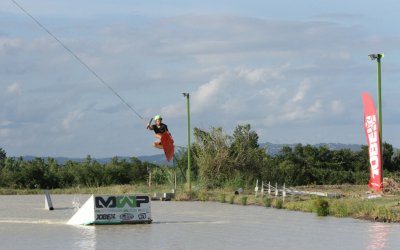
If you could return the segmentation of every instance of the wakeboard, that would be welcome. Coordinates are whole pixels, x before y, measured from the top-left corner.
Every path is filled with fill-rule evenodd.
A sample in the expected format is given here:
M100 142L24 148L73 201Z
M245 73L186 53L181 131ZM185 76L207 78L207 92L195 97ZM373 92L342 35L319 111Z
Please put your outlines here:
M161 141L163 148L167 161L169 161L173 158L174 154L174 147L173 140L171 136L168 132L166 132L162 134Z

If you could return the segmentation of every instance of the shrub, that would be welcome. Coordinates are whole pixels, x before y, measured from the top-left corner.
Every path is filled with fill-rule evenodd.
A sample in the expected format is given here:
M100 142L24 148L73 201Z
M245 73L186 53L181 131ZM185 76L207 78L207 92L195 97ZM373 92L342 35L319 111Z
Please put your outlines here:
M276 198L272 204L273 207L278 209L282 209L283 207L283 200L279 198Z
M219 200L221 203L225 203L226 201L226 195L224 194L220 194L219 199Z
M263 200L264 206L267 207L271 207L272 201L272 199L268 197L265 197Z
M348 217L349 213L347 205L343 203L339 203L339 205L338 203L334 212L333 212L335 216L340 217Z
M205 191L203 191L199 193L198 197L200 201L204 201L204 202L209 200L209 196L207 192Z
M243 206L247 205L247 201L248 197L247 196L243 196L242 198L241 196L241 202Z
M197 193L193 191L192 192L185 191L177 193L176 198L175 196L175 200L180 201L186 201L195 200L197 197Z
M229 202L230 204L234 204L235 196L233 195L231 196L230 197Z
M318 198L319 199L315 200L314 205L316 209L318 217L319 216L325 216L329 215L329 203L328 201L324 199Z

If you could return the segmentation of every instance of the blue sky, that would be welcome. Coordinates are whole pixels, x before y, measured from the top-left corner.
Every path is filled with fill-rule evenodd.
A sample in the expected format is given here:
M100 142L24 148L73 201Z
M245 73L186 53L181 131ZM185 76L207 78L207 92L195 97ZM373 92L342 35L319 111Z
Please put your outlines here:
M0 2L0 145L10 157L23 155L83 157L89 154L94 157L151 155L161 152L152 148L153 134L145 129L148 118L160 113L173 135L177 145L186 146L186 101L181 92L190 92L191 126L200 128L221 127L230 135L237 125L249 123L258 134L260 142L309 144L325 142L367 144L363 128L363 112L361 92L368 91L376 102L376 62L369 60L368 54L381 52L385 54L382 64L383 139L396 147L400 147L399 78L400 55L399 51L400 37L398 10L400 5L399 1L310 1L149 1L73 1L15 0L86 63L145 119L137 116L57 42L37 25L10 0Z

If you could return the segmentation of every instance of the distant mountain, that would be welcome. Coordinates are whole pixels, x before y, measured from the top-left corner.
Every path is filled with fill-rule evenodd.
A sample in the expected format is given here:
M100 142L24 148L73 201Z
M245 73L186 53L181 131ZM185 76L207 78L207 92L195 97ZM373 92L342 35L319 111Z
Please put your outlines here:
M170 162L166 161L164 154L156 154L158 155L145 156L141 156L137 157L140 161L145 162L147 162L159 165L165 165L172 166L172 162ZM63 165L68 161L78 162L79 163L84 162L86 158L79 158L57 157L40 157L38 158L42 158L46 160L48 158L52 158L56 160L58 164ZM102 164L106 164L111 162L113 157L107 157L105 158L92 158L92 160L96 160L98 163ZM33 160L38 157L34 156L28 156L23 156L24 161L29 161ZM119 160L124 160L129 161L133 157L121 156L117 156Z
M154 154L156 155L144 156L139 156L137 157L140 161L152 163L157 165L172 166L173 162L166 161L164 154ZM325 145L327 145L330 150L349 149L353 151L357 151L361 150L362 145L356 144L327 143L318 143L311 146L318 147ZM267 142L268 143L259 143L260 147L266 148L267 154L273 156L279 154L281 150L284 146L288 146L293 148L299 143L291 144L275 144ZM83 162L86 158L78 158L56 157L50 157L55 159L59 165L63 165L68 161L79 162ZM106 164L112 161L112 157L108 157L104 158L92 158L101 164ZM177 146L175 149L176 155L182 154L187 148ZM130 161L131 157L125 156L117 156L119 160L123 160ZM36 158L35 156L24 156L23 159L27 161L30 161ZM49 157L40 157L46 159ZM301 145L306 145L305 143Z
M334 150L349 149L353 151L360 151L362 146L363 145L356 144L352 144L332 143L320 143L316 144L311 145L315 147L320 147L326 145L330 150ZM284 146L288 146L292 148L293 148L299 143L289 144L275 144L267 142L268 143L261 143L260 146L266 148L266 150L267 154L273 156L279 154L281 150ZM302 144L303 146L308 144Z
M156 155L144 156L137 156L138 159L143 162L147 162L152 163L158 165L168 166L172 166L174 162L168 162L166 159L164 154L154 154ZM85 161L86 158L78 158L58 157L50 157L56 160L58 164L62 165L66 163L67 161L71 161L80 163L84 161ZM103 158L91 158L101 164L106 164L111 162L113 157L107 157ZM175 155L179 155L180 154L186 150L186 148L178 146L176 146L175 149ZM34 156L28 156L23 156L24 161L29 161L33 160L38 157ZM124 156L117 156L119 160L123 160L130 161L132 157ZM46 160L48 157L39 157Z

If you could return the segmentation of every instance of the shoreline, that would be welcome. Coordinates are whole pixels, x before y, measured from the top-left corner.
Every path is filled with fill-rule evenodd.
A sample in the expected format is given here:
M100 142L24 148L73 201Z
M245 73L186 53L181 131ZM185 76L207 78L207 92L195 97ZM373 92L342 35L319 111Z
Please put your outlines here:
M185 186L180 186L176 191L174 201L195 201L228 203L234 205L246 205L263 206L278 209L285 209L291 211L298 211L312 213L316 213L316 216L332 216L342 218L352 218L377 222L400 223L400 195L397 193L386 193L379 197L368 199L368 195L375 194L369 191L368 187L355 185L345 185L317 186L313 186L308 186L296 187L296 189L303 191L333 193L341 194L339 198L321 197L313 195L287 195L283 200L282 196L265 195L256 197L254 192L246 192L236 195L234 194L235 190L230 188L207 190L197 186L193 186L192 193L185 191ZM170 186L155 186L150 188L144 185L115 185L117 186L99 187L86 187L82 188L78 187L67 189L58 189L48 190L52 194L114 194L119 195L136 193L147 194L151 197L155 193L171 192ZM0 188L0 195L33 195L44 194L44 191L39 189L22 189Z

